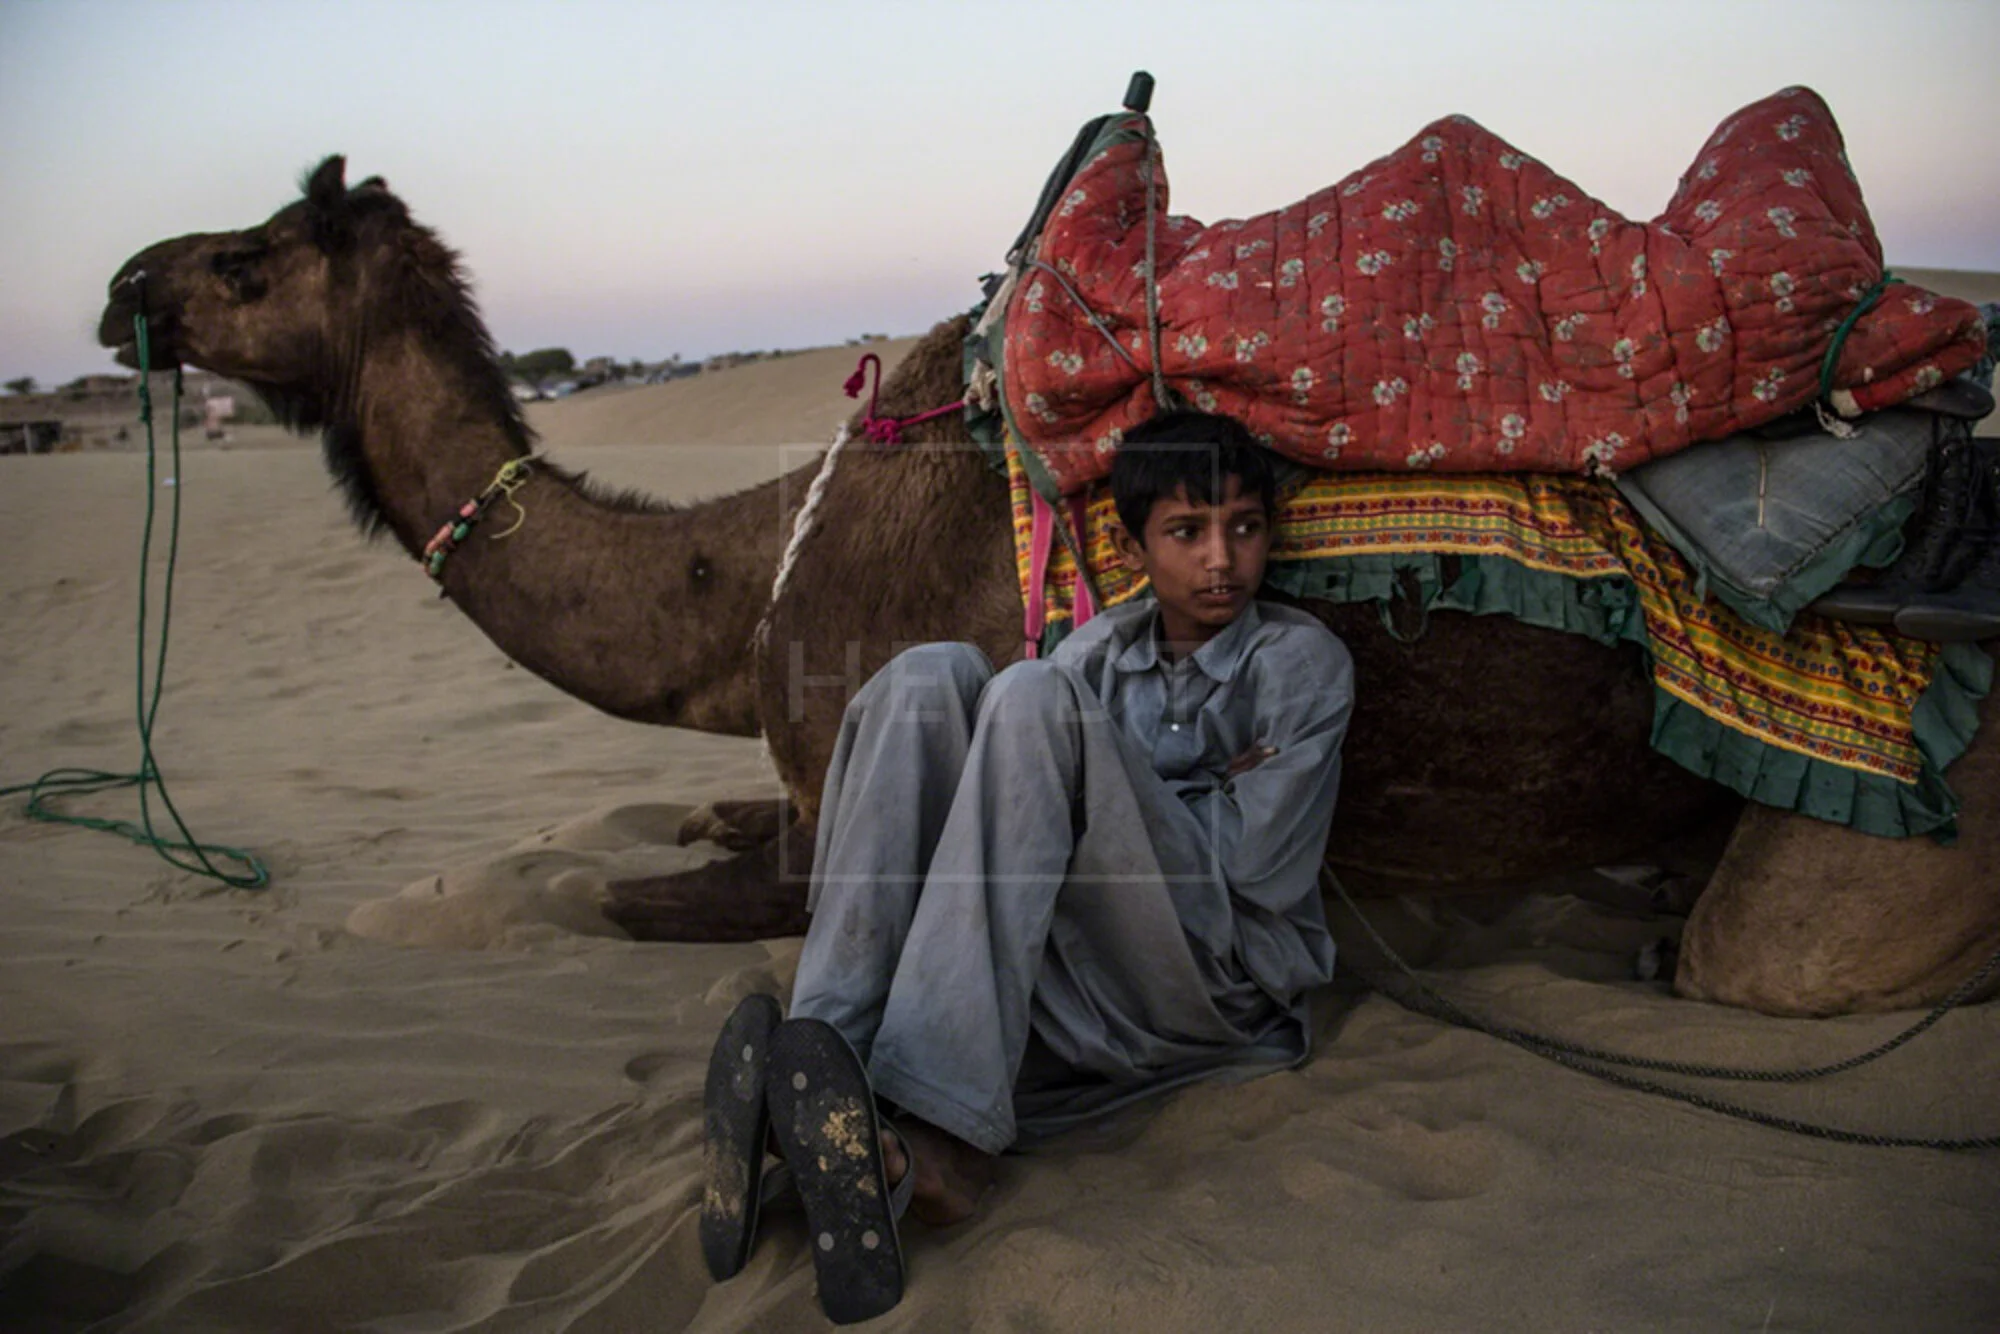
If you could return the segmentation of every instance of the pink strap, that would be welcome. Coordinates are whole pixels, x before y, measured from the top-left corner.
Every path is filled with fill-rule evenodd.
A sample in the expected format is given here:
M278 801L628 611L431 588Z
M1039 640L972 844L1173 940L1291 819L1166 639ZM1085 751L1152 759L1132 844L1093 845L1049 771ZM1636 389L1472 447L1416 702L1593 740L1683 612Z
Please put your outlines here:
M1080 628L1092 618L1096 612L1090 589L1090 581L1080 564L1074 588L1073 617L1073 628ZM1088 560L1088 541L1087 504L1081 492L1069 498L1072 530L1076 538L1076 549L1080 560Z
M1046 621L1045 598L1048 566L1054 544L1057 513L1038 491L1030 486L1031 524L1029 584L1024 611L1024 656L1029 659L1038 658L1040 644ZM1073 628L1080 628L1097 613L1088 582L1079 569L1073 592ZM1083 550L1082 534L1087 533L1087 507L1081 493L1068 501L1073 529L1079 536L1078 549Z
M843 385L847 397L857 398L862 388L868 387L871 365L873 372L873 386L870 392L870 403L862 418L863 434L866 439L880 444L893 445L900 443L902 428L927 422L965 408L964 399L910 417L898 419L877 416L876 411L882 379L882 363L875 353L866 353L860 360L855 371Z
M1047 568L1053 540L1054 511L1038 490L1030 486L1031 512L1031 534L1029 584L1024 611L1024 658L1038 659L1042 634L1045 627L1045 592Z

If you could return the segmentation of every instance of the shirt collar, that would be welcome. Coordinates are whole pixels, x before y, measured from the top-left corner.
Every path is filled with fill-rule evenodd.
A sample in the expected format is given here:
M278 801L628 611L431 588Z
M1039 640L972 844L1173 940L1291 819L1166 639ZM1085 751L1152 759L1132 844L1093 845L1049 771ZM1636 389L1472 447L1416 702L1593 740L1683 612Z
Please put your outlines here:
M1196 667L1218 684L1232 680L1241 664L1251 638L1261 619L1256 603L1252 601L1240 616L1222 631L1195 650L1191 657ZM1159 615L1156 607L1137 625L1138 633L1113 661L1114 668L1125 673L1145 672L1161 665L1159 649Z

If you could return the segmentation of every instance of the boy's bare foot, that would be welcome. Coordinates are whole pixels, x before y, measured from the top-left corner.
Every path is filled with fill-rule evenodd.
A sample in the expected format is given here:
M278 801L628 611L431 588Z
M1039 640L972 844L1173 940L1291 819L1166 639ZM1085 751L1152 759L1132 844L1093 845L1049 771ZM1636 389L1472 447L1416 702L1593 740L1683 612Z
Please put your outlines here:
M910 1204L910 1212L929 1226L942 1227L966 1220L975 1213L978 1200L994 1178L994 1158L946 1132L914 1118L906 1118L882 1130L883 1167L892 1189L910 1169L913 1153L916 1173Z

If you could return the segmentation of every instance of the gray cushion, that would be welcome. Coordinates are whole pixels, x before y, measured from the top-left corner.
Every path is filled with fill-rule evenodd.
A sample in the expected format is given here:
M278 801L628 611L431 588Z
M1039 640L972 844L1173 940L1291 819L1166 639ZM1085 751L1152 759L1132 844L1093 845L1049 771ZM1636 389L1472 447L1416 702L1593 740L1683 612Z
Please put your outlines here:
M1892 408L1860 419L1858 435L1844 440L1819 432L1791 439L1769 441L1747 433L1695 446L1620 475L1617 486L1644 518L1690 561L1712 594L1756 625L1783 633L1799 610L1840 582L1856 564L1883 565L1900 552L1900 529L1914 507L1930 453L1934 418L1927 413Z

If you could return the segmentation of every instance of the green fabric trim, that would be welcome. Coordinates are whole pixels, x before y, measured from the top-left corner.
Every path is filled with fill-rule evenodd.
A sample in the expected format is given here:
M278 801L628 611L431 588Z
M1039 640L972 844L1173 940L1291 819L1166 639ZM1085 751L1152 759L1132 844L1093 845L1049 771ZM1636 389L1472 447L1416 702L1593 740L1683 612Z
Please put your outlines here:
M1933 680L1913 710L1914 741L1925 762L1914 786L1823 762L1766 744L1732 730L1683 701L1656 689L1652 744L1662 755L1751 799L1880 836L1900 838L1926 834L1946 845L1955 839L1959 801L1943 777L1944 769L1965 751L1978 727L1977 704L1991 690L1992 660L1974 644L1943 645Z
M1501 556L1458 556L1458 577L1446 587L1442 555L1423 553L1271 561L1266 572L1266 584L1293 597L1340 603L1372 601L1382 605L1385 625L1389 624L1390 603L1399 597L1406 580L1415 580L1421 611L1448 610L1480 615L1505 614L1533 625L1585 635L1599 643L1644 642L1643 621L1634 584L1623 576L1577 579L1533 569Z

